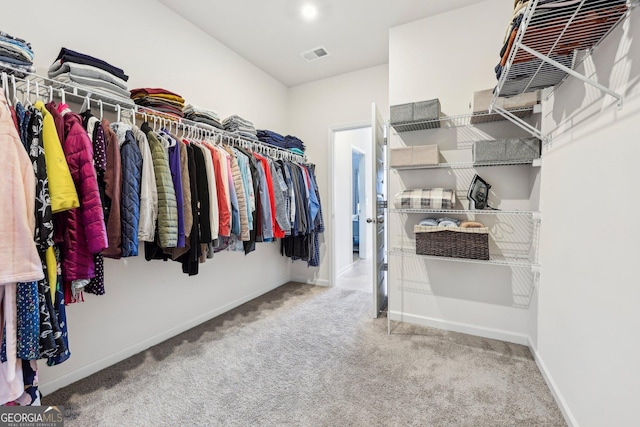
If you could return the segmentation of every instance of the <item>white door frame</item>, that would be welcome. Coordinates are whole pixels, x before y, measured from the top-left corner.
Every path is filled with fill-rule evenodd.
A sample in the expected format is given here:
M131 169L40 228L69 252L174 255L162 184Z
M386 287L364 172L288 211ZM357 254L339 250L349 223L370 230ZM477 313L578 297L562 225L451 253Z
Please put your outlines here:
M329 165L328 170L328 187L330 190L329 216L331 225L331 239L327 246L328 253L330 260L330 270L329 272L330 286L335 286L337 276L335 255L336 251L335 244L336 240L335 211L335 194L334 190L335 186L335 167L334 163L335 143L335 133L338 132L372 127L371 121L363 121L349 124L329 126L328 135Z

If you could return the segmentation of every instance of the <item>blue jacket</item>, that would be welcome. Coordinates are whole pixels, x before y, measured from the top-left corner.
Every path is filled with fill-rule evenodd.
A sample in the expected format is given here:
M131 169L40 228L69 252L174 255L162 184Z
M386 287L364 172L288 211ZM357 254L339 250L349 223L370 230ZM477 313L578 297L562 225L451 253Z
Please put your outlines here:
M138 256L138 230L140 214L140 200L142 165L142 155L132 132L127 129L124 141L120 146L121 156L122 178L121 208L122 257Z

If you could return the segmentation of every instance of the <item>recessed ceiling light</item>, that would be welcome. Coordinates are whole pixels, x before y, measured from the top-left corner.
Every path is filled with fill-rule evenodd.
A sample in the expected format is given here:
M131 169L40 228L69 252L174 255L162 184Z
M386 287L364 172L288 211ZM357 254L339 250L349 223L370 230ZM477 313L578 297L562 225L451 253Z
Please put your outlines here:
M305 19L310 20L314 19L317 15L317 9L314 5L308 4L302 8L302 14Z

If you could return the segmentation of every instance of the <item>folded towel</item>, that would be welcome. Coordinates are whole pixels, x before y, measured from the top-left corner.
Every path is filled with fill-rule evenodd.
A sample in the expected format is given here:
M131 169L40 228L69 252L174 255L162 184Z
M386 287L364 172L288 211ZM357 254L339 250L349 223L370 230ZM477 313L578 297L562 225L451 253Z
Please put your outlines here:
M67 62L71 62L89 65L99 68L116 76L125 81L128 81L128 76L124 74L123 70L108 63L100 59L89 56L63 47L60 51L55 61L54 62L58 61L62 63Z
M437 220L435 219L429 218L425 218L418 224L421 226L437 226L438 224Z
M68 73L74 76L94 79L103 81L119 87L127 92L126 96L129 97L128 87L126 81L123 80L114 75L99 68L89 65L68 62L62 63L55 62L50 67L48 71L48 76L52 79L61 74Z

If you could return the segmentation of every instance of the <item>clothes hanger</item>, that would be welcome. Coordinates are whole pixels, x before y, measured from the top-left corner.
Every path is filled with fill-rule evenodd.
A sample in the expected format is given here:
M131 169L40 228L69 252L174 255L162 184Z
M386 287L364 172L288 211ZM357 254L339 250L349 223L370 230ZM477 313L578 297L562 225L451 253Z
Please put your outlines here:
M53 88L50 84L49 89L49 101L48 101L49 103L53 102Z
M104 113L103 108L103 101L100 99L98 99L99 110L100 114L100 118L102 121Z
M116 104L117 119L117 123L120 123L121 121L121 108L120 104Z
M14 104L17 104L19 101L17 94L17 88L15 75L11 75L11 82L13 90L13 98Z
M9 98L8 89L8 75L5 73L7 72L2 72L2 86L5 93L5 98L7 99L11 99Z
M91 94L88 92L87 92L82 105L80 109L82 111L80 112L89 111L90 113L91 107ZM102 120L102 115L101 118Z
M66 103L66 94L63 88L60 88L59 91L60 96L62 104Z
M133 127L136 127L136 109L132 107L131 109L132 117L132 123Z

